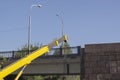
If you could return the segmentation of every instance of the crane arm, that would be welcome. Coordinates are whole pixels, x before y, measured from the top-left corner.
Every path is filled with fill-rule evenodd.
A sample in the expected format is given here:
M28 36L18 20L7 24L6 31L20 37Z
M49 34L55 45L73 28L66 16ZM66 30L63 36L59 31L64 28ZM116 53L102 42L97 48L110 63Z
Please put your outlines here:
M1 80L13 72L26 65L30 64L32 61L46 53L48 53L52 47L53 48L55 46L56 46L60 43L64 41L67 42L68 39L66 34L65 36L63 36L59 39L57 39L49 44L45 46L43 46L43 47L39 49L24 57L9 65L1 70L0 71L0 80Z

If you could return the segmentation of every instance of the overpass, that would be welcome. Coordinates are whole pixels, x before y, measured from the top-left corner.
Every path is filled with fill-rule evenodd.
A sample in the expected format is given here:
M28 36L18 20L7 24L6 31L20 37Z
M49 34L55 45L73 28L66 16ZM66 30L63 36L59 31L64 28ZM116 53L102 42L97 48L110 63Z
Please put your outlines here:
M81 50L80 46L76 47L66 48L61 49L63 48L54 48L48 53L47 54L49 55L46 55L42 56L35 60L29 65L28 66L25 70L23 74L24 75L80 75L80 70L81 58L82 48ZM26 51L8 51L6 52L0 52L1 56L3 56L7 58L7 60L3 66L4 67L9 64L15 61L23 56L28 52ZM12 74L17 74L19 70L15 72ZM66 54L63 53L66 51L70 52Z

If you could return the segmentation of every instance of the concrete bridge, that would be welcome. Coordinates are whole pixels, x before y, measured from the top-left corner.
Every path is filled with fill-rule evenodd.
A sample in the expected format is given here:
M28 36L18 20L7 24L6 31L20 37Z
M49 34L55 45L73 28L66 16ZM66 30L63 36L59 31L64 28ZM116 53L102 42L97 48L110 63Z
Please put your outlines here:
M81 62L80 58L81 60L80 56L81 58L80 53L81 53L80 50L81 52L80 48L81 49L78 45L78 47L73 47L64 49L56 48L51 50L49 54L48 52L49 55L46 55L42 56L35 60L29 65L28 65L24 71L23 75L80 75L80 60ZM4 66L12 63L18 59L19 57L20 59L20 55L17 54L19 54L24 55L25 53L26 52L14 51L9 51L7 52L2 52L0 53L1 55L6 57L7 59L7 61ZM63 53L62 52L66 51L64 50L69 50L68 49L72 51L68 51L69 53L63 55ZM13 73L11 74L18 74L19 70ZM61 51L62 49L63 51Z

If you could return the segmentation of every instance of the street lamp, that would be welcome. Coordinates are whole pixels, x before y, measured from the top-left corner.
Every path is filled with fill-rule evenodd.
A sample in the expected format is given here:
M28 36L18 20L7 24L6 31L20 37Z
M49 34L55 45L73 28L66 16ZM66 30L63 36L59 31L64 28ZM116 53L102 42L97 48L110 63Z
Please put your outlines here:
M28 54L30 53L31 47L30 49L31 39L31 18L32 12L32 8L35 7L41 8L43 6L39 4L33 4L35 5L31 5L30 10L29 17L29 21L28 34Z
M64 31L63 30L64 26L63 19L60 15L57 14L55 15L59 17L61 21L62 27L61 32L62 30L62 37L64 35Z
M62 37L64 34L64 30L63 32L64 26L63 19L60 15L56 14L56 17L57 15L59 19L60 18L62 26L61 28L63 29L61 29L62 33ZM61 47L63 48L63 41ZM62 52L63 52L63 51L62 50Z
M62 37L64 35L64 31L62 30L64 30L64 26L63 19L60 15L56 14L56 15L61 21L62 27L61 25ZM64 48L63 50L64 44L62 41L61 48L61 54L64 54Z

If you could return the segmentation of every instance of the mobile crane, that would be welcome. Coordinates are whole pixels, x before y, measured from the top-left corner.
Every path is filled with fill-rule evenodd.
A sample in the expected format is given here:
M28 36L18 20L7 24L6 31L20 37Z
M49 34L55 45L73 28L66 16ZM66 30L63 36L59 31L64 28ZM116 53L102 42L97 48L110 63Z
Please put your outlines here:
M59 43L64 42L62 41L67 42L68 41L68 37L69 36L65 35L63 36L59 39L54 40L54 41L47 45L42 47L39 49L33 52L22 58L7 66L0 70L0 80L4 80L4 78L12 73L17 70L21 68L23 68L21 70L16 77L15 80L18 80L21 75L22 75L23 71L27 65L29 65L32 61L46 53L48 53L50 50L52 48L59 45Z

